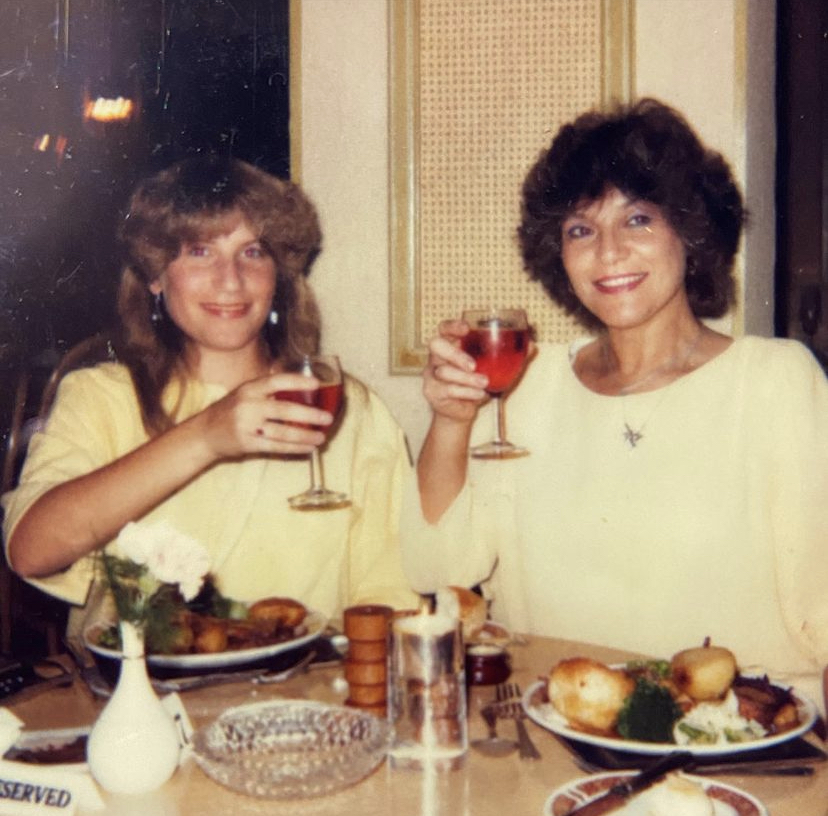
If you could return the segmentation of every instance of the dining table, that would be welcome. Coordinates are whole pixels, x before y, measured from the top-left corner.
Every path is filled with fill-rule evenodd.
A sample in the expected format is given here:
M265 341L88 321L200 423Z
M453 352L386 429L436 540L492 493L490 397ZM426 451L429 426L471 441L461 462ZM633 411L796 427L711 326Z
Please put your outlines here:
M257 816L261 814L294 814L298 816L483 816L543 816L549 795L561 786L589 775L563 740L550 731L526 719L527 730L541 755L540 759L522 759L517 752L501 757L486 756L470 748L461 767L453 770L394 768L386 759L364 779L332 795L293 800L262 799L239 794L213 781L190 756L179 766L172 778L154 793L129 796L101 793L106 809L87 812L119 816ZM299 699L343 704L348 694L341 664L314 667L280 684L262 685L245 680L181 692L180 697L195 730L209 724L229 707L270 700ZM812 774L800 776L728 773L714 778L736 787L761 801L772 816L825 816L828 811L828 762L814 763ZM105 702L78 679L67 687L56 687L8 703L8 708L23 721L26 730L51 729L91 726ZM583 656L613 664L637 656L605 647L547 637L521 636L508 646L512 669L511 680L523 689L548 676L551 667L564 658ZM479 710L495 696L493 686L473 686L468 697L469 736L471 741L487 733ZM516 724L508 719L497 723L501 735L514 737ZM823 749L822 740L811 731L804 738Z

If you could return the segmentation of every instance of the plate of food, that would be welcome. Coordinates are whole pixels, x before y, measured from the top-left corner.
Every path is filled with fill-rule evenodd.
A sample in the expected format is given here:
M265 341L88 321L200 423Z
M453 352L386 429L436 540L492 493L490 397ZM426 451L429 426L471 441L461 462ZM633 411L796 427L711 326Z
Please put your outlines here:
M679 652L670 660L638 661L609 665L583 657L565 659L552 668L550 675L527 688L522 702L527 715L537 724L567 739L631 753L658 755L681 748L697 755L721 755L767 748L793 739L809 731L819 715L815 704L792 688L774 682L768 678L739 674L733 654L727 649L707 645Z
M272 596L249 605L234 602L206 613L182 607L147 634L147 662L149 669L173 670L191 673L255 664L309 643L321 635L328 621L321 613L308 609L297 600ZM111 661L121 660L117 624L109 620L89 625L84 633L84 643L96 658Z
M623 807L613 811L616 816L645 816L652 813L695 813L713 816L768 816L768 811L758 799L733 786L710 779L681 774L675 774L630 799ZM543 816L566 816L577 807L584 805L604 794L612 787L636 773L612 772L582 778L563 785L551 794L544 805Z
M26 731L22 732L13 746L5 752L3 759L67 770L84 770L86 766L86 744L90 727L78 727L61 729Z

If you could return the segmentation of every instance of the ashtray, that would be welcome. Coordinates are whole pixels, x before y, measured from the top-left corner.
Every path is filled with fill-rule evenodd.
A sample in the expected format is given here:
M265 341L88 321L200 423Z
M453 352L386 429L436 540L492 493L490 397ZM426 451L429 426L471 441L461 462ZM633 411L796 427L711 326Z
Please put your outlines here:
M198 730L193 739L194 758L203 771L215 781L237 792L263 798L286 799L312 797L332 793L354 784L372 772L385 758L389 741L389 727L387 722L363 711L343 706L310 701L282 700L233 707L224 712L212 723Z

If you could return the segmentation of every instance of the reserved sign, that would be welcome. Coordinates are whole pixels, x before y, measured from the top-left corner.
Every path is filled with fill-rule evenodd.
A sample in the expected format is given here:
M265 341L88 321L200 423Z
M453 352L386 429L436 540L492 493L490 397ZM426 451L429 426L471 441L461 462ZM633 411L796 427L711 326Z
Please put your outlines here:
M67 809L72 805L73 797L71 791L65 788L58 788L45 785L34 784L25 781L0 779L0 800L9 800L13 802L36 805L41 805L46 808Z
M83 771L72 771L42 766L34 766L18 762L2 760L0 764L0 814L14 816L25 816L29 814L74 814L79 807L89 811L103 809L104 805L97 788L90 776Z

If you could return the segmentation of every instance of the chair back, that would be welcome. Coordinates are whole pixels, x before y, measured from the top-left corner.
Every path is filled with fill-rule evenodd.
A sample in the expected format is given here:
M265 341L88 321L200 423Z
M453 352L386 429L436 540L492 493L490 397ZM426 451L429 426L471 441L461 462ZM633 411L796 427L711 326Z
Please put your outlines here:
M38 417L42 420L46 419L53 404L61 380L68 372L81 368L90 367L102 362L117 360L110 336L105 333L97 333L75 345L66 352L50 376L44 388L38 413Z
M28 439L24 439L25 435L24 429L26 406L28 400L31 380L31 374L28 370L24 370L19 373L14 389L14 399L6 444L6 449L3 460L1 492L5 492L13 488L16 483L20 464L28 444Z
M110 338L105 334L99 333L82 341L68 350L50 374L41 394L37 413L32 416L29 409L36 401L35 379L29 370L20 371L15 387L14 399L2 467L2 492L9 491L16 486L29 443L34 433L42 428L51 409L61 380L70 371L116 359ZM33 633L43 638L42 652L55 655L60 649L60 640L66 623L67 605L31 586L14 574L6 562L4 551L0 551L0 651L5 655L18 651L13 637L18 630L23 638Z

